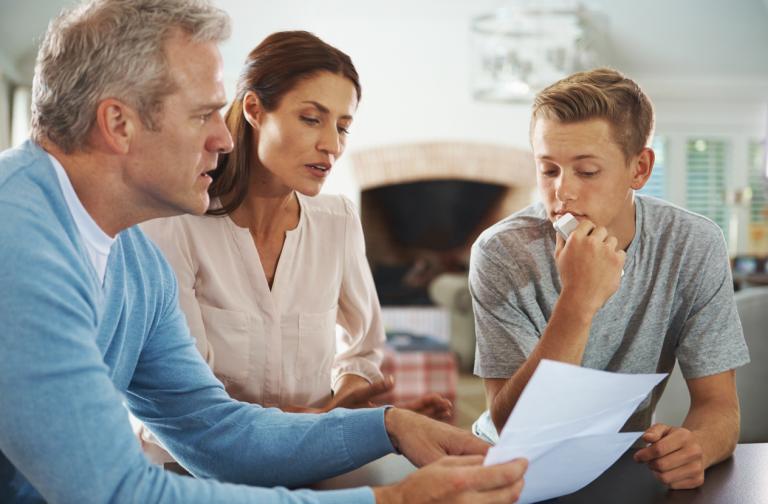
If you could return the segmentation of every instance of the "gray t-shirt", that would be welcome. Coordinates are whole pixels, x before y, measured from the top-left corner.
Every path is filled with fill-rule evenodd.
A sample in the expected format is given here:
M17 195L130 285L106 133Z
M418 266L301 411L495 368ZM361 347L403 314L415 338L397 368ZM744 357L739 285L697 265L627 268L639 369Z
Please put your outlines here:
M636 195L636 235L629 246L620 287L594 317L582 365L589 368L628 373L671 372L677 357L684 376L689 379L716 374L747 364L749 357L733 297L733 288L725 242L721 231L711 220L657 199ZM547 324L561 289L559 274L554 259L555 234L543 205L538 202L506 218L482 233L472 248L469 282L473 301L477 340L475 374L484 378L509 378L519 368L534 349ZM650 426L653 410L666 384L665 380L646 399L624 426L624 430L643 430Z

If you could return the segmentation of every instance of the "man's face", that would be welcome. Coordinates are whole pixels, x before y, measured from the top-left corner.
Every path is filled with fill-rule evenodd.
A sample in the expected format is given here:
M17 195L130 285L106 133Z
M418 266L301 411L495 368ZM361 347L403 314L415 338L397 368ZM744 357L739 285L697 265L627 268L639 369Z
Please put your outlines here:
M538 187L550 220L554 221L562 215L569 212L579 219L588 219L597 225L606 227L611 235L623 235L634 226L633 187L636 161L630 159L629 166L622 151L615 141L608 121L597 119L574 123L565 123L540 117L534 124L531 139L536 165Z
M131 161L125 173L126 181L133 191L143 211L157 217L186 213L201 214L207 210L209 203L208 188L212 180L207 172L215 168L218 154L232 150L232 140L220 112L226 101L222 77L222 64L220 54L215 43L194 42L179 32L167 42L165 48L171 75L178 87L174 93L166 97L158 123L160 131L151 131L139 125L135 140L131 144Z

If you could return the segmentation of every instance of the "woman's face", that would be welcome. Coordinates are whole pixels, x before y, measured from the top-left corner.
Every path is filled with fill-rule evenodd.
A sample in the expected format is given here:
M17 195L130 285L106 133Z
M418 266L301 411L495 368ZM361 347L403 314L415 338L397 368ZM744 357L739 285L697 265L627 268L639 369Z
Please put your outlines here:
M254 129L256 155L263 169L257 169L256 174L260 182L265 182L273 188L285 187L313 197L319 193L335 162L342 155L357 106L357 95L353 83L345 77L324 70L310 77L300 80L292 90L284 94L275 110L268 112L259 109L258 99L254 96L246 97L245 110Z

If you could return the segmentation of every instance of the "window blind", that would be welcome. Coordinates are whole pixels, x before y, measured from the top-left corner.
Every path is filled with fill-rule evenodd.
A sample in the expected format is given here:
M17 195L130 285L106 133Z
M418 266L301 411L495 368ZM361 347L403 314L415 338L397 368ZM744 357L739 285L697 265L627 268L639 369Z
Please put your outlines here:
M768 182L765 178L764 170L765 150L765 144L761 141L752 141L749 146L749 182L752 192L752 199L750 207L750 223L762 224L768 223L768 216L765 215L768 211L766 193L768 190Z
M686 145L686 206L689 210L706 216L718 224L728 237L728 212L725 202L725 176L729 146L728 141L715 139L689 139Z
M667 198L666 154L666 139L661 136L655 136L651 146L656 156L652 173L650 178L645 185L638 193L647 195L663 199Z

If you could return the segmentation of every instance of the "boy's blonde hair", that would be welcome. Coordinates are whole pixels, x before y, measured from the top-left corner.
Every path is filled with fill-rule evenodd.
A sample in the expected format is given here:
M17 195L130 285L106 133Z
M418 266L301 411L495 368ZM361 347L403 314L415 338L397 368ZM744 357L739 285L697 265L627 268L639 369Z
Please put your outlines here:
M594 119L604 119L610 124L614 139L623 152L627 161L651 143L654 125L654 116L653 105L637 83L615 70L607 68L600 68L573 74L547 87L536 95L533 106L530 130L532 134L536 120L542 118L568 123L579 122Z

